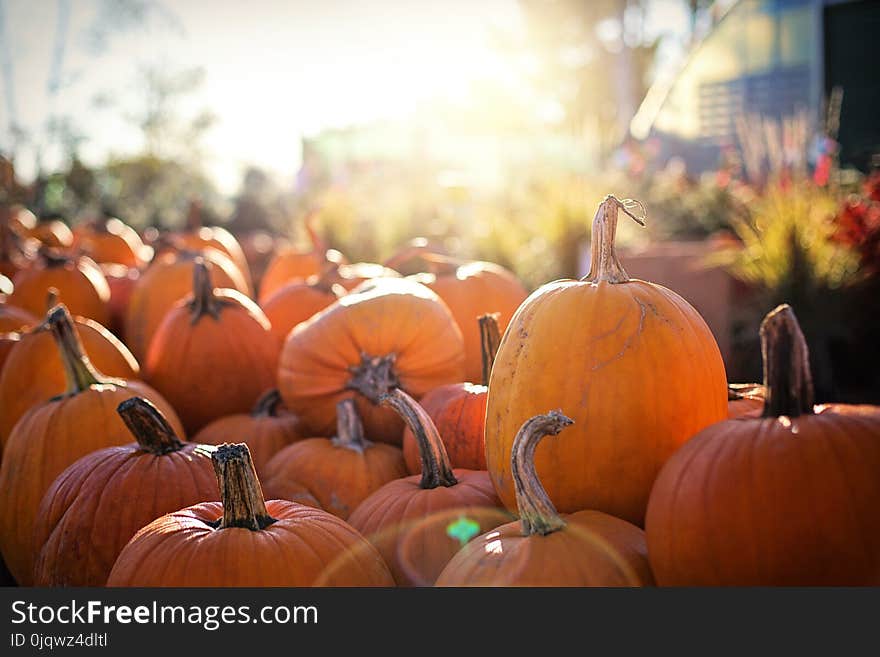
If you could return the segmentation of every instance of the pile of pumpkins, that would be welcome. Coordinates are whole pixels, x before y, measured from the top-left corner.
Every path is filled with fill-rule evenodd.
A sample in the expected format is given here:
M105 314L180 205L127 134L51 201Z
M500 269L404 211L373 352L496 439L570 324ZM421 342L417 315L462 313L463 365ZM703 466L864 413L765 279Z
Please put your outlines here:
M310 221L313 248L277 250L256 286L245 253L231 232L193 222L149 242L116 217L66 227L40 225L26 210L5 208L0 223L0 552L12 578L21 586L568 586L880 585L880 406L814 405L807 347L791 307L773 309L761 325L765 380L759 385L729 385L717 343L701 316L674 291L628 276L615 251L615 230L620 214L643 221L632 205L609 195L600 203L592 225L590 272L584 279L548 282L530 294L511 272L493 263L461 261L421 244L409 245L385 263L351 263L323 243Z

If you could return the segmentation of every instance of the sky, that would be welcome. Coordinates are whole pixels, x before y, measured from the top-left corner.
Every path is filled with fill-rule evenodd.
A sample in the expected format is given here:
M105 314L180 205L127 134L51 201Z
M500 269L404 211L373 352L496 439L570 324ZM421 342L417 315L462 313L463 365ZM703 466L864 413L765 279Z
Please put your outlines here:
M87 139L80 150L87 163L99 163L110 153L136 153L142 146L141 135L125 117L139 110L137 71L151 65L171 71L203 67L204 83L185 105L192 112L208 108L217 119L203 140L207 171L222 192L233 194L247 165L260 165L283 179L292 179L300 163L300 138L330 128L405 116L423 102L461 97L473 80L510 74L511 65L492 42L493 31L516 31L520 25L516 0L447 0L435 3L401 0L261 0L248 3L230 0L190 0L164 3L134 25L117 25L95 49L94 25L99 23L108 0L0 0L0 60L8 65L0 81L0 149L8 148L10 112L35 136L51 115L70 115ZM652 0L650 26L659 33L680 33L688 20L681 0ZM31 149L18 157L17 166L26 180L36 168ZM54 95L48 88L54 61L60 61L60 87ZM51 168L60 155L42 148L44 167ZM113 102L101 109L93 103L98 94Z

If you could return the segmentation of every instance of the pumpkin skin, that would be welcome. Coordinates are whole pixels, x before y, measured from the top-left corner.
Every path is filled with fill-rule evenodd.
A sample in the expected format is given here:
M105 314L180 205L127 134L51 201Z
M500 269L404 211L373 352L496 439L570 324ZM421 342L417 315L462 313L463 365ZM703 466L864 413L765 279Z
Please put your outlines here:
M73 247L80 250L99 264L117 264L137 269L145 265L149 256L150 248L146 247L137 231L117 218L111 217L103 217L78 225L74 230L74 240Z
M728 387L728 419L745 416L752 417L760 416L764 406L764 402L765 398L763 386L759 384L730 384Z
M713 335L699 314L682 297L659 285L626 277L613 251L613 236L620 202L611 196L600 204L593 227L594 268L584 281L556 281L540 287L520 306L502 339L492 371L488 393L485 440L488 471L502 500L511 511L515 504L510 465L512 439L527 419L556 407L574 420L574 426L556 441L543 445L535 456L538 474L551 499L562 514L592 508L642 526L649 493L659 469L679 446L703 428L727 417L727 384L723 361Z
M137 531L160 516L203 501L219 500L219 494L211 460L207 454L196 450L196 444L180 442L154 405L140 398L134 397L121 403L117 410L135 434L138 442L98 450L79 459L60 474L41 501L34 533L34 547L38 557L35 569L35 586L103 586L120 551Z
M31 408L63 393L66 387L65 371L61 355L51 332L31 329L22 333L9 351L7 365L0 373L0 446L4 446L16 422ZM76 317L73 323L85 353L96 369L108 376L134 380L139 377L140 367L125 345L104 327L90 319Z
M784 305L769 314L762 326L767 402L762 416L726 420L705 429L681 447L662 469L651 493L646 528L650 559L658 584L666 586L851 586L880 584L880 518L876 512L880 501L880 406L834 404L813 407L807 347L790 307Z
M534 463L535 448L545 435L556 436L573 422L557 410L528 419L519 430L514 440L511 467L514 479L519 521L504 524L466 544L452 558L437 578L436 586L600 586L605 587L648 586L654 583L647 556L644 532L630 523L607 514L591 510L559 515L537 476Z
M47 253L27 268L18 272L13 279L14 289L9 298L10 303L20 307L35 315L41 315L45 312L46 295L50 288L56 288L60 297L68 307L71 313L93 319L103 326L108 326L110 319L108 303L110 299L110 288L103 273L94 261L87 257L69 258Z
M299 441L284 448L271 459L265 469L266 492L271 498L283 498L289 493L288 482L297 482L313 494L323 509L345 520L360 503L384 484L407 475L401 449L391 445L366 441L363 436L363 430L351 399L341 401L337 413L339 424L335 438L311 438Z
M236 451L245 445L224 445L217 448L214 456L223 503L203 503L161 517L140 530L121 552L108 579L107 586L167 586L280 587L329 586L393 586L391 575L376 550L346 523L329 513L284 500L263 501L259 483L247 458L250 473L243 471L244 465L240 460L217 465L218 458L237 458ZM248 491L232 492L233 482L246 485Z
M19 331L29 326L38 322L37 317L23 309L17 307L6 303L0 303L0 334L5 334ZM0 374L14 344L18 341L18 337L12 339L0 341Z
M326 308L336 301L345 292L336 286L330 285L319 279L311 282L295 282L284 285L269 296L261 305L262 309L271 325L271 331L281 345L283 344L291 330L298 324L310 318L318 312Z
M135 268L113 263L107 263L100 266L107 280L111 292L109 306L111 322L108 328L121 339L125 340L125 317L131 296L140 276L140 270Z
M70 248L73 244L74 240L74 236L72 231L68 225L62 221L57 219L40 220L31 226L21 226L20 231L23 236L37 240L46 246L53 248Z
M402 278L387 278L368 281L291 331L282 349L278 375L278 387L286 406L301 419L303 432L316 436L331 436L336 424L336 405L340 400L354 396L368 439L400 445L404 423L394 412L376 406L379 396L397 385L418 399L436 386L463 380L464 353L461 333L445 304L425 286Z
M273 386L278 357L279 345L270 332L269 322L255 303L236 290L213 288L207 261L197 261L194 270L193 294L170 310L151 341L144 367L145 380L158 390L177 410L188 432L193 435L212 421L230 414L248 412L264 391Z
M502 334L508 325L514 313L529 294L512 272L494 263L477 261L463 264L443 267L435 273L418 275L417 279L436 292L449 308L462 331L465 350L465 381L481 381L481 347L479 329L476 321L479 316L489 313L498 313L497 321ZM442 256L429 256L433 258L442 258L444 263L448 259Z
M392 405L404 418L420 442L424 467L422 474L394 480L382 486L363 501L349 517L348 522L370 540L384 558L399 586L410 586L418 584L410 573L432 572L444 564L449 552L443 549L433 549L432 536L426 536L423 545L430 547L421 553L409 551L408 563L413 565L405 569L401 562L399 548L402 539L414 523L434 513L454 509L467 513L472 508L500 507L500 502L486 472L451 468L441 440L430 418L412 398L400 389L396 389L383 397L382 403ZM443 529L436 528L442 537Z
M79 458L98 449L130 442L130 433L115 409L123 401L133 396L140 396L152 401L167 419L177 435L186 435L174 410L154 389L140 382L108 378L96 371L84 356L66 308L59 306L50 313L50 321L64 354L65 366L69 372L68 393L31 408L15 425L5 445L0 473L0 550L10 571L20 585L26 586L32 583L35 555L33 549L33 527L40 502L56 477Z
M215 287L235 289L243 293L248 289L239 271L229 258L215 249L206 249L200 252L188 251L166 251L158 255L138 280L130 296L125 318L125 334L127 344L137 359L143 363L151 340L165 316L178 301L186 297L192 290L193 269L196 258L200 257L212 263L211 276Z
M257 474L261 477L265 477L265 466L274 455L288 445L303 438L298 431L298 419L293 415L283 411L280 396L277 389L272 388L259 398L250 413L238 413L219 418L206 425L193 437L193 442L214 445L235 441L241 441L248 445ZM290 499L283 496L277 496L282 499Z

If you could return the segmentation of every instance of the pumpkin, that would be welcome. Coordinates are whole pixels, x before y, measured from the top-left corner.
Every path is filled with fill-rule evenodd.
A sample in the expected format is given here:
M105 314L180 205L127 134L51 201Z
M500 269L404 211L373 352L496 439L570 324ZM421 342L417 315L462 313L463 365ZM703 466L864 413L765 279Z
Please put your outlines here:
M436 586L628 587L651 586L654 582L649 563L644 532L633 524L601 512L586 510L560 515L542 486L537 474L534 461L536 447L544 436L558 434L573 421L556 410L527 420L513 441L512 470L520 520L502 525L463 546L452 558L437 578Z
M73 314L88 317L105 326L109 325L110 317L108 303L110 299L110 288L103 273L95 262L87 257L68 257L43 248L38 259L27 268L18 272L13 279L14 289L8 301L36 315L42 315L45 310L45 301L48 290L54 288Z
M108 575L121 550L137 531L160 516L200 502L220 499L210 456L195 450L196 444L182 442L156 407L144 398L132 397L119 404L117 411L135 439L136 443L97 450L77 460L57 477L41 502L34 532L34 548L38 557L35 568L34 583L38 586L104 586Z
M412 397L398 388L383 396L380 403L390 406L404 419L419 441L423 466L422 474L394 480L382 486L363 501L348 518L348 522L374 544L388 564L398 585L416 585L419 581L411 574L439 571L449 558L448 548L444 542L424 535L421 552L409 551L408 558L409 567L405 569L401 562L399 548L401 539L414 523L433 513L453 509L466 512L473 508L500 507L500 502L486 472L452 468L440 437L430 418ZM437 539L443 537L443 529L437 528Z
M484 433L488 382L492 365L500 340L500 335L496 313L480 316L478 323L481 335L482 363L482 384L464 383L442 385L429 392L420 400L420 404L431 418L437 428L453 467L481 470L486 470ZM403 450L408 472L415 475L421 472L418 445L411 431L405 428L403 438Z
M320 276L311 278L305 282L293 282L284 285L271 294L260 304L271 325L271 330L281 345L295 325L310 318L318 312L329 306L345 293L345 290L331 281L330 276L332 269L328 269Z
M880 477L880 406L833 404L814 406L808 348L791 306L782 305L767 315L760 328L766 397L762 416L731 419L709 426L682 446L663 467L653 488L648 508L646 530L650 559L658 584L668 586L819 586L880 585Z
M151 340L144 367L144 379L164 395L178 411L188 433L194 434L210 422L226 415L248 412L263 392L273 385L280 346L271 334L268 320L254 302L236 290L214 288L211 280L208 261L197 260L193 270L193 292L188 298L171 309Z
M37 318L28 311L6 303L0 303L0 334L15 333L26 327L38 322ZM10 352L15 343L19 341L17 336L11 337L0 342L0 373L1 373ZM2 415L2 410L0 410L0 415Z
M342 264L346 259L337 251L329 251L313 224L318 211L312 210L304 217L304 226L310 242L310 248L303 250L292 247L280 248L268 263L260 282L258 299L261 303L286 284L306 281L309 277L320 274L329 263Z
M176 303L191 292L194 263L200 257L212 263L211 275L214 286L222 288L232 288L246 294L247 286L239 271L229 258L215 249L206 249L201 251L165 251L157 255L151 264L139 278L130 296L124 322L126 342L132 352L140 361L144 360L150 341L167 313Z
M25 237L37 240L48 247L65 249L71 247L74 241L74 236L72 231L68 225L63 221L59 219L45 218L40 218L32 226L20 225L19 230L21 235Z
M22 332L9 350L6 364L0 374L0 446L4 445L15 424L29 409L63 393L68 383L64 362L51 330L52 305L43 323ZM97 370L109 376L130 379L139 377L140 367L126 346L108 330L93 320L77 316L73 321L73 325L86 355Z
M529 294L513 273L497 264L479 261L465 262L437 254L422 254L422 258L428 261L430 273L416 275L417 279L435 292L447 305L462 331L465 351L465 381L479 381L481 376L481 338L476 321L479 316L489 313L497 313L497 320L502 334L506 328L515 311Z
M203 226L202 221L201 203L197 200L190 203L185 230L173 234L172 241L179 249L199 251L208 248L212 248L218 250L228 257L235 265L241 274L246 288L240 291L250 296L253 292L253 286L249 264L241 245L235 236L226 228L219 226Z
M334 438L310 438L293 443L277 453L266 466L266 489L270 497L284 497L286 482L293 481L305 487L318 501L323 509L345 520L357 506L373 492L388 482L407 475L401 449L391 445L371 442L365 439L362 426L352 398L339 401L337 412L338 426ZM276 480L279 487L276 493Z
M401 277L400 273L392 269L377 263L362 262L347 264L340 264L331 269L334 282L342 286L343 290L350 291L366 281L376 278Z
M99 264L118 264L126 267L137 268L144 266L151 256L151 248L145 246L138 232L117 218L103 215L101 217L78 225L74 230L73 248L78 249Z
M760 384L728 384L728 418L732 418L744 416L759 416L763 409L765 398L764 387Z
M14 221L14 213L8 203L0 203L0 274L5 276L12 280L18 271L28 266L29 259L22 245L23 241L12 225ZM28 211L18 211L19 216Z
M140 276L140 270L135 268L113 263L105 263L100 266L110 287L110 299L109 303L110 319L110 329L121 338L125 340L125 317L131 296Z
M180 421L171 406L155 391L144 383L107 377L96 370L85 355L67 308L61 304L49 312L46 322L56 340L67 377L67 392L29 409L14 426L5 445L0 473L0 550L9 569L20 585L31 585L35 558L32 539L33 528L40 501L57 476L79 458L97 449L130 442L130 433L115 410L119 403L133 396L141 396L153 402L168 420L178 436L184 435Z
M600 204L593 223L591 271L583 280L560 280L540 287L520 306L503 337L492 370L488 394L485 438L487 466L497 491L508 508L515 509L514 483L510 469L512 439L526 420L557 406L575 422L571 430L536 453L536 467L541 481L560 512L569 513L586 509L601 511L642 526L649 493L660 467L683 442L705 427L727 417L727 384L723 360L713 335L696 310L677 294L657 284L629 278L615 254L614 240L619 208L635 217L623 203L611 195Z
M286 407L299 417L305 435L330 436L336 427L336 405L342 399L355 396L367 439L401 444L403 423L394 412L376 405L383 394L398 386L417 398L439 385L463 380L464 353L461 333L445 304L425 286L401 277L370 280L291 331L282 349L278 373L278 386Z
M257 401L249 413L239 413L223 416L211 422L201 429L193 438L193 442L215 445L236 441L245 442L248 446L258 475L262 477L267 463L278 451L302 437L298 431L298 419L293 414L283 411L280 395L277 389L273 388L266 391Z
M122 550L108 578L107 586L170 587L210 586L215 587L393 586L393 580L380 555L363 537L346 523L330 513L285 500L265 500L245 444L227 444L215 448L212 455L222 500L195 505L161 517L140 530Z

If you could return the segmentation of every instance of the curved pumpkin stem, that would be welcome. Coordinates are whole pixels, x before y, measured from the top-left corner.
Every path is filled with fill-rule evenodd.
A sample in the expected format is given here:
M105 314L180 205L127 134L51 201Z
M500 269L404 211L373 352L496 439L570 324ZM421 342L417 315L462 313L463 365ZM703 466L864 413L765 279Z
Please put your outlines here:
M134 397L121 402L117 407L117 412L135 437L140 448L157 456L179 451L184 446L160 411L149 401L140 397Z
M191 315L191 324L196 324L204 315L211 315L215 320L219 319L221 304L215 295L210 273L210 262L199 256L195 258L193 273L193 297L189 304Z
M59 290L54 287L48 287L46 295L46 310L47 312L59 304L60 300Z
M371 356L362 352L360 364L348 368L352 375L347 384L347 388L354 390L362 395L375 404L379 404L382 396L389 393L401 384L394 368L396 358L394 354L383 356Z
M536 534L545 535L563 528L566 524L559 514L546 492L537 475L534 459L536 446L545 435L557 435L574 421L555 409L546 414L535 416L525 422L517 433L512 446L511 471L514 483L517 506L521 520L523 534L527 536Z
M795 417L813 413L814 391L807 344L792 308L786 303L769 312L762 322L760 328L764 375L765 402L762 417Z
M277 521L268 514L260 482L255 471L248 447L245 443L233 444L227 443L219 446L211 452L211 456L220 491L223 508L223 517L216 529L222 529L235 527L258 531Z
M276 417L282 401L280 391L276 388L271 388L261 395L251 411L251 417Z
M618 214L621 209L641 226L645 226L644 217L644 210L639 202L628 199L622 201L612 195L608 195L599 205L592 224L591 241L591 253L590 272L582 280L586 282L598 283L604 281L611 283L624 283L630 280L617 256L615 248L615 242ZM637 205L641 210L638 216L629 210Z
M197 198L193 198L190 202L188 207L186 225L186 229L191 232L196 232L203 226L202 217L202 205L201 200Z
M46 330L51 331L59 350L66 377L67 389L65 394L72 395L79 393L96 385L111 385L125 386L125 382L120 379L106 377L96 370L86 354L79 336L75 329L75 324L65 304L58 304L48 312L44 321L33 330L37 331Z
M419 448L422 466L422 476L419 486L424 489L432 489L440 486L449 487L457 484L444 444L431 418L413 398L399 388L380 398L380 405L389 406L403 418L415 437Z
M354 399L348 398L337 402L337 434L331 441L334 446L346 448L362 453L373 444L365 438L362 422L357 412Z
M482 363L482 386L488 386L492 368L499 346L501 338L498 320L500 313L483 314L478 318L480 334Z

